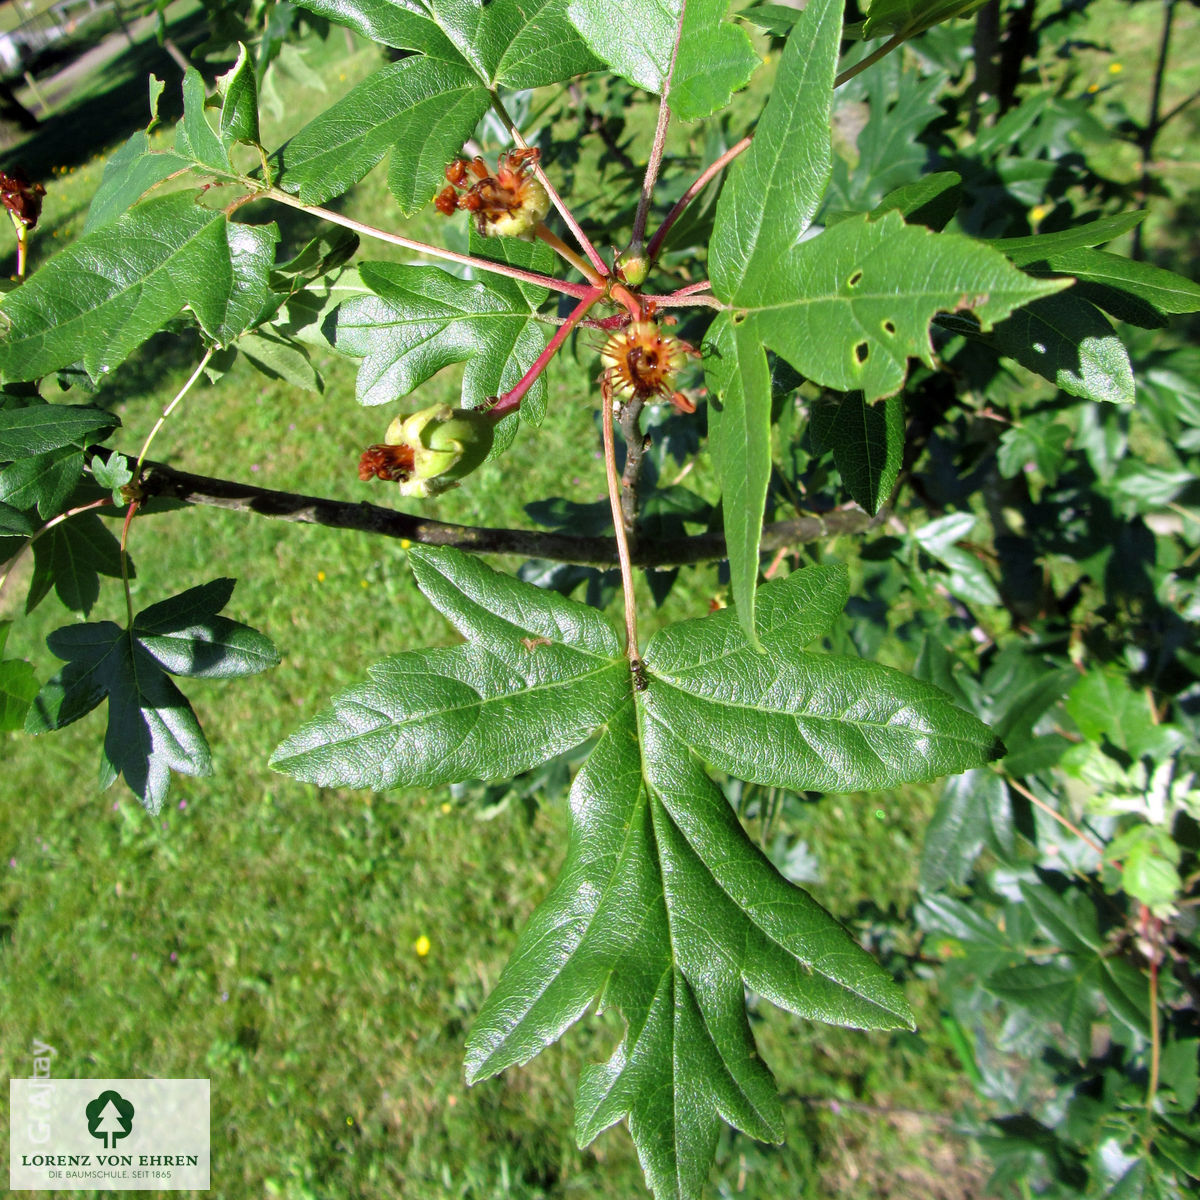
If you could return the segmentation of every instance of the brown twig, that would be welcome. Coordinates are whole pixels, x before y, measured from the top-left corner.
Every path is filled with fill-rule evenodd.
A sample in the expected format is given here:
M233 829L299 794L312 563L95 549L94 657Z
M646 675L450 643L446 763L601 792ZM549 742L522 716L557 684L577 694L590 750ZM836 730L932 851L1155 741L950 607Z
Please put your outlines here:
M617 544L614 538L574 536L555 532L468 526L437 521L374 504L347 501L268 489L244 483L193 474L156 462L146 462L141 482L143 503L157 499L198 506L209 506L300 523L352 530L429 545L607 567L618 564ZM764 527L762 542L764 550L862 532L881 523L879 514L874 519L856 507L775 523ZM724 536L714 532L642 543L630 557L634 566L658 568L718 560L727 556ZM154 506L142 508L141 518L155 514Z

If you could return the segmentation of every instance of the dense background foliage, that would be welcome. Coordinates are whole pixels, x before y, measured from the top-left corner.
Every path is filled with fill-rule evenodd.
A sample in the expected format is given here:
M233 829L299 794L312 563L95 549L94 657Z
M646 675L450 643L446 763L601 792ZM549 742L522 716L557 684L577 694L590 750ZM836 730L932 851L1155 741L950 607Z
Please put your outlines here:
M1170 268L1192 262L1187 183L1195 144L1191 73L1170 69L1196 20L1190 6L1093 4L1039 14L1034 5L987 6L982 22L939 26L842 86L834 102L834 176L819 220L829 228L909 185L908 219L988 238L1063 233L1053 259L1008 243L1016 264L1079 277L1068 311L1028 309L988 334L959 318L939 317L936 364L916 367L904 397L873 406L802 383L773 360L774 435L767 518L841 513L850 499L884 515L867 533L831 535L763 559L772 578L809 563L848 562L851 598L827 645L928 678L1005 739L1007 758L948 781L856 798L727 781L726 795L777 867L838 915L902 985L919 1031L868 1035L809 1026L750 995L752 1027L783 1089L787 1142L779 1149L723 1132L712 1186L727 1194L976 1195L992 1169L991 1194L1182 1195L1197 1170L1196 882L1195 645L1200 364L1183 321L1166 330L1166 314L1195 308L1195 285L1093 258L1069 230L1101 219L1109 247ZM96 797L92 771L103 721L6 748L3 1028L10 1075L33 1036L57 1045L60 1074L208 1074L231 1101L214 1147L229 1192L492 1196L631 1194L641 1176L627 1140L609 1137L578 1151L565 1122L579 1065L604 1057L621 1033L610 1014L521 1070L464 1091L455 1070L466 1034L531 908L547 894L566 840L562 796L580 757L555 760L509 784L378 795L299 787L260 766L294 726L381 655L449 637L422 606L401 543L205 510L163 511L134 525L136 610L220 575L240 578L229 612L274 636L287 667L234 685L189 684L219 771L214 781L177 778L159 817ZM246 477L273 489L362 498L351 464L379 431L378 415L352 405L353 370L320 348L288 351L246 340L215 391L195 391L166 426L170 462L193 472ZM581 416L598 369L594 334L575 339L573 369L551 373L542 429L427 510L440 519L603 532L609 523L594 428ZM612 76L586 75L564 92L517 93L510 103L590 231L625 243L658 106ZM263 145L276 146L380 64L380 50L317 22L310 33L297 9L225 13L257 49ZM109 73L110 96L78 91L31 141L8 152L49 189L29 260L35 280L55 243L79 234L109 146L81 145L71 105L128 117L113 143L144 122L144 63L129 54L127 88ZM685 418L655 417L644 482L645 538L711 527L720 488ZM768 96L794 11L761 5L742 15L768 63L718 120L672 127L663 175L663 208L741 134ZM181 329L147 343L92 395L68 394L117 415L139 441L201 357L194 332ZM66 534L20 560L4 595L8 617L40 590L95 620L124 620L120 585L87 593L95 572L67 568L94 538ZM59 668L41 640L64 619L53 598L11 627L3 678L12 712ZM645 633L729 599L728 575L706 568L643 577ZM34 528L65 505L89 438L74 438L34 482L6 467L5 505ZM677 285L692 282L717 209L705 192L676 229L662 260ZM619 586L613 572L532 562L522 577L612 605ZM170 35L210 78L232 66L197 15L167 10ZM395 164L345 196L345 213L394 228ZM277 210L283 264L319 230L308 215ZM467 239L426 208L404 232L433 241ZM420 396L456 402L462 380L439 375ZM235 637L248 669L272 657L249 633ZM475 136L493 154L505 131L486 119ZM211 620L228 596L207 592L193 609ZM178 113L174 82L159 101L164 117ZM113 554L89 565L120 575ZM146 147L173 144L160 125Z

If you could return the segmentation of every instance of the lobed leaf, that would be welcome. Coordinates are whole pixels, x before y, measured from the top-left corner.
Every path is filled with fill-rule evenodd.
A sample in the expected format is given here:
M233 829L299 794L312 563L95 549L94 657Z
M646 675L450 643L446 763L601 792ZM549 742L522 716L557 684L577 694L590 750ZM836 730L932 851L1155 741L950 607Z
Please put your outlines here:
M245 626L215 615L230 598L232 580L219 580L152 606L137 615L129 631L111 622L87 623L61 628L47 638L48 647L67 664L39 690L25 718L26 733L37 734L59 729L77 720L108 699L108 717L101 764L101 786L108 787L119 773L149 811L158 813L169 789L170 772L204 776L212 773L209 748L193 709L166 672L219 678L251 673L277 663L278 655L269 639Z
M298 195L304 204L322 204L341 194L363 178L390 150L393 154L389 172L389 187L403 215L410 216L428 204L444 181L444 168L460 151L489 105L488 91L466 65L415 55L377 70L303 128L273 156L278 168L277 185Z
M844 221L795 247L789 254L749 279L736 296L736 305L753 315L764 342L812 381L843 391L862 391L867 402L895 393L904 384L909 356L934 365L928 326L938 312L972 311L985 331L1021 306L1070 285L1067 279L1035 279L1018 271L999 253L960 235L933 232L922 226L906 225L898 212L890 211L874 222L865 216Z
M466 362L462 387L463 405L472 405L513 386L545 346L545 337L532 305L513 281L491 278L473 282L460 279L436 268L365 262L359 268L361 278L374 294L346 301L337 310L335 344L338 351L362 359L356 386L358 402L369 405L385 403L406 395L449 364ZM540 378L530 390L537 405L546 383Z
M789 38L780 60L774 88L760 118L750 148L732 164L718 202L712 238L709 246L710 270L714 293L722 300L744 308L759 290L758 281L775 273L781 260L793 249L811 225L827 186L832 164L830 125L833 88L842 28L843 0L811 0Z
M121 423L117 416L105 410L85 405L52 405L40 400L24 408L5 410L0 428L0 460L15 460L28 456L37 455L73 444L80 444L82 439L101 442Z
M35 379L79 361L94 379L109 371L186 306L190 309L206 336L218 345L226 345L257 322L271 294L268 281L277 227L238 225L221 213L200 207L190 192L154 198L77 241L50 260L20 288L4 298L3 309L10 322L0 346L0 377L7 380Z
M370 681L335 698L332 707L284 741L271 761L278 770L325 785L386 787L460 780L523 770L594 735L597 739L571 790L567 860L551 893L533 915L467 1040L467 1075L472 1082L531 1059L595 1004L620 1010L627 1032L609 1060L584 1070L577 1095L576 1134L583 1146L616 1121L626 1119L648 1180L658 1197L696 1198L703 1187L723 1120L761 1139L781 1137L782 1115L773 1080L758 1054L744 1004L747 987L789 1011L836 1024L887 1030L911 1023L901 990L809 896L785 880L749 839L725 797L708 776L708 763L788 786L809 786L816 774L791 767L788 738L739 725L738 704L772 677L789 693L794 673L812 659L829 668L813 677L821 703L837 709L868 678L875 698L905 695L907 709L891 718L895 740L925 728L881 773L888 781L922 776L951 762L979 766L994 748L986 730L935 690L868 663L800 653L804 645L828 632L847 597L846 572L838 567L811 567L763 589L757 609L757 653L730 610L661 631L647 647L645 687L635 686L615 634L598 611L495 572L458 551L413 547L410 555L421 590L469 640L453 648L406 653L372 667ZM874 753L858 748L838 753L872 784L881 776Z

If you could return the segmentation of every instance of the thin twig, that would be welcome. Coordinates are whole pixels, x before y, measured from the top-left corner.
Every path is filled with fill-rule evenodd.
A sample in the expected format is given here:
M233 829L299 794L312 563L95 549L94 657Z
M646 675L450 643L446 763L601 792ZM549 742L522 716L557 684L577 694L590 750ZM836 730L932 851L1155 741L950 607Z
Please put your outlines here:
M704 187L731 162L751 145L751 137L747 136L733 146L706 168L674 205L652 238L647 248L647 254L651 262L655 260L664 240L672 227L689 204Z
M1159 962L1162 955L1157 941L1161 935L1162 921L1151 915L1148 907L1144 903L1140 907L1140 919L1149 942L1152 931L1153 937L1149 959L1149 1012L1151 1055L1149 1078L1147 1087L1146 1106L1148 1113L1153 1114L1160 1073L1161 1047L1158 1006L1158 984Z
M209 347L192 374L165 408L146 438L139 454L134 472L135 477L140 470L154 439L174 410L191 389L209 362L214 352L214 347Z
M354 231L364 236L414 251L427 256L460 263L482 271L503 275L579 298L591 291L589 285L572 283L506 264L467 255L417 241L370 226L328 209L302 203L288 193L272 188L258 194Z
M198 506L209 506L294 522L362 532L436 546L452 546L467 550L607 567L619 563L615 538L577 536L542 530L520 530L460 525L433 520L379 505L267 489L241 482L193 474L150 460L144 466L140 482L143 497L142 520L156 513L147 503L157 498ZM764 551L862 532L881 524L881 515L872 518L858 508L845 508L821 515L798 518L765 526L761 537ZM631 557L637 567L667 567L723 559L727 554L724 534L713 532L642 543Z
M1078 837L1103 859L1104 853L1104 847L1080 829L1068 819L1064 817L1016 780L1009 776L1004 776L1007 784L1027 799L1045 812L1052 818Z
M554 233L544 223L540 222L534 231L535 236L546 244L568 263L577 270L595 287L603 288L604 282L603 278L572 250Z
M589 310L603 296L603 287L596 287L582 299L566 320L559 327L542 352L517 384L509 391L503 394L489 410L492 415L498 417L518 409L523 397L573 330L584 318Z
M602 385L602 427L605 469L622 581L626 635L626 655L632 664L640 664L640 653L637 634L636 613L636 601L629 547L621 505L620 484L617 473L613 427L613 401L611 388L606 379Z
M626 448L625 466L621 478L622 519L631 550L636 552L637 542L636 518L638 507L638 487L646 446L646 442L641 429L640 420L645 401L634 397L622 405L618 420Z
M896 34L876 50L865 58L841 73L835 78L834 89L838 88L868 68L904 43L910 35L902 32Z
M662 162L670 117L669 96L671 83L679 47L687 0L683 0L672 46L671 58L663 84L655 132L633 225L630 247L632 253L640 255L643 245L649 207Z
M582 229L549 179L540 162L535 160L533 166L534 173L545 189L551 201L581 248L600 275L606 276L609 272L606 264ZM498 95L492 91L491 96L492 107L507 127L516 144L522 148L529 148L529 144L503 105Z

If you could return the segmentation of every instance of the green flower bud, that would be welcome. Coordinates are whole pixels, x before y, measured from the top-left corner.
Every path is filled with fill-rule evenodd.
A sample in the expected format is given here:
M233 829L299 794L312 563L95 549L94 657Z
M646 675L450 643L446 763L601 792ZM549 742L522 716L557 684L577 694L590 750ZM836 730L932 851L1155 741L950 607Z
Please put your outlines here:
M636 252L632 246L621 253L617 260L616 266L627 284L634 288L640 287L645 280L649 271L649 261L643 249Z
M412 456L412 465L405 478L398 480L401 495L422 497L434 495L457 485L461 479L475 470L485 461L491 449L494 435L494 423L483 411L454 408L442 403L393 420L385 436L385 445L405 448Z

